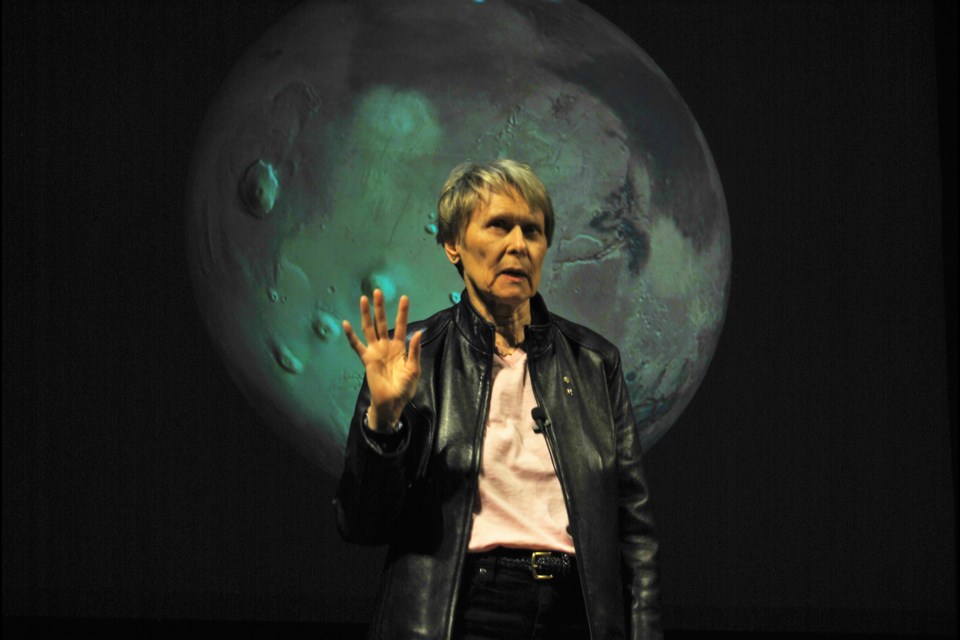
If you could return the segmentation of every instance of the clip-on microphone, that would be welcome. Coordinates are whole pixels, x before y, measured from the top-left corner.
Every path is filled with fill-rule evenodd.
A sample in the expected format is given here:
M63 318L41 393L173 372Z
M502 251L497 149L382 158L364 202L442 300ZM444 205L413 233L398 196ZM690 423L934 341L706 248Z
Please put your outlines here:
M534 433L543 433L545 430L548 423L547 415L543 409L539 406L532 409L532 417L535 423L534 429Z

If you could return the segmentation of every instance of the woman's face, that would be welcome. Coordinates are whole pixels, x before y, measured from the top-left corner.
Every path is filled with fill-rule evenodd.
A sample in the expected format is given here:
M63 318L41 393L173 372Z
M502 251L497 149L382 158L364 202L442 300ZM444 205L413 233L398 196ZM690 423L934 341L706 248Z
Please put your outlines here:
M462 264L466 289L473 299L479 298L492 313L497 308L514 309L525 303L536 294L540 282L542 265L548 248L545 233L545 221L542 211L533 211L525 200L512 188L501 194L487 192L472 213L466 227L458 240L444 245L450 262Z

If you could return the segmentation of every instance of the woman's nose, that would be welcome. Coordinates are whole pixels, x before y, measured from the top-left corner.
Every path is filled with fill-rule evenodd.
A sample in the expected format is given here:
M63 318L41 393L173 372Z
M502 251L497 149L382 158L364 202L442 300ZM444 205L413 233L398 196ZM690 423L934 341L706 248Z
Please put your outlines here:
M517 225L512 228L507 237L508 247L511 252L526 252L526 239L520 226Z

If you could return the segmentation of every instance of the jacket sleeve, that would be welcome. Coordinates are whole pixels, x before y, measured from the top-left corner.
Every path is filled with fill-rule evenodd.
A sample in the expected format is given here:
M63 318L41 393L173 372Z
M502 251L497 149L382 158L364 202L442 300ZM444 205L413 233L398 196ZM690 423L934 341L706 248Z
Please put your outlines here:
M662 639L662 630L659 599L659 583L656 556L658 545L653 533L653 524L649 501L649 495L641 464L641 444L624 379L619 353L617 353L615 364L608 373L608 385L617 437L618 495L618 511L626 611L629 632L628 637L636 639Z
M390 542L404 507L408 493L418 472L424 426L413 404L408 404L401 416L402 425L397 433L386 435L374 433L366 427L364 418L370 403L368 385L364 379L351 422L345 452L344 468L334 500L339 532L346 541L372 545L386 544ZM422 437L415 437L419 431Z

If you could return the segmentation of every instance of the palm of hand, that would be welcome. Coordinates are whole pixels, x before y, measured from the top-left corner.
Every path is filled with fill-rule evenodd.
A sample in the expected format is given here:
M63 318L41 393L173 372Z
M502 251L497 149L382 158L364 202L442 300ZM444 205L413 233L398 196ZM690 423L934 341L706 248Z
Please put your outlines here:
M413 396L420 376L420 340L422 332L418 332L411 338L408 351L405 341L410 300L405 296L401 297L398 307L394 336L390 337L387 326L384 300L381 290L373 291L373 313L371 318L370 302L365 295L360 298L362 332L367 341L366 346L354 332L349 322L344 320L343 325L348 342L364 364L371 403L368 413L371 428L378 430L389 430L398 422L403 409Z
M393 398L405 405L414 394L420 373L418 363L411 362L407 357L404 336L400 335L395 338L387 338L379 339L367 345L365 352L360 356L366 371L368 385L372 398Z

